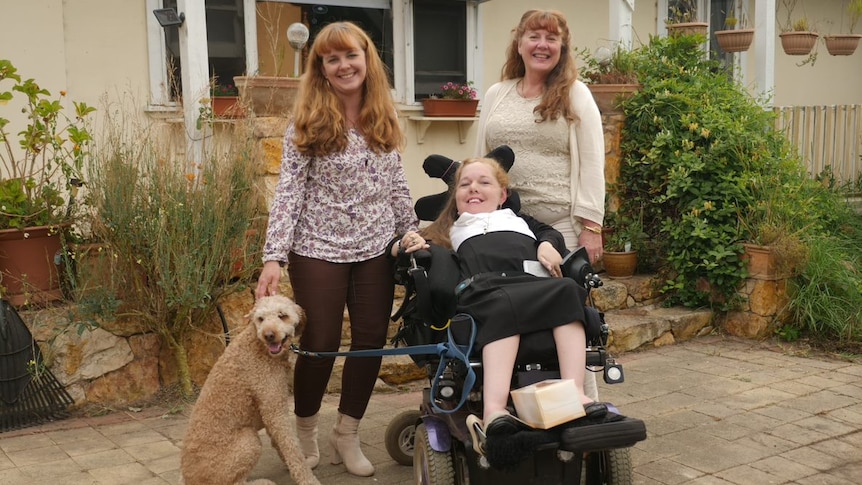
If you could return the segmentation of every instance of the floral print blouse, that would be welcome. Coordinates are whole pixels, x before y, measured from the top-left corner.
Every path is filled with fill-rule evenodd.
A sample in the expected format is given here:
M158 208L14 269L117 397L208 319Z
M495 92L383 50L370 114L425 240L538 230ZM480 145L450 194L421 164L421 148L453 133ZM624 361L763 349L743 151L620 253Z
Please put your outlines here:
M380 255L394 236L418 228L418 219L414 211L400 156L397 151L378 154L369 148L358 130L349 130L347 149L342 152L319 157L306 156L298 152L292 141L295 132L292 124L288 127L284 140L280 175L271 209L262 260L286 262L291 251L303 256L339 263L364 261Z

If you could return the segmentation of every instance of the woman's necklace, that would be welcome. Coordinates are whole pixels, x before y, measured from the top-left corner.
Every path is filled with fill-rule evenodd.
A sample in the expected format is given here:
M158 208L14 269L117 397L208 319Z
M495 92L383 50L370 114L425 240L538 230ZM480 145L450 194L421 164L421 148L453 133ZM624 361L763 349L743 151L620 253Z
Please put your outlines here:
M527 100L534 100L540 98L543 94L543 88L539 88L538 94L531 96L527 95L523 85L523 80L519 80L516 85L516 90L519 95L523 98Z

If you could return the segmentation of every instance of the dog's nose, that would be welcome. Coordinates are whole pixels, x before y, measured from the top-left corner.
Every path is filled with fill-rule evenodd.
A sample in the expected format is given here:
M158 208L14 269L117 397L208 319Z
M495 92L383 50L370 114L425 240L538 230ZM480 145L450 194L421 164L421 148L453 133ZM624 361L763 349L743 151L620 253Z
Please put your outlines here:
M264 333L264 338L265 338L267 342L272 342L275 340L275 336L274 332L270 331L268 331Z

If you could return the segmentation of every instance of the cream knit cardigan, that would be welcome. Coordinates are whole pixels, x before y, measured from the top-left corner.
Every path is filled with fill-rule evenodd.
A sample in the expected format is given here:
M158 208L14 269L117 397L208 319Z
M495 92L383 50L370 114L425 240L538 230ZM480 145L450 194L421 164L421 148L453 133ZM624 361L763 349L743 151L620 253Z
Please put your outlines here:
M581 230L580 218L602 224L605 211L605 179L604 172L605 158L604 136L601 115L589 89L583 82L576 80L570 91L570 100L576 119L569 124L569 142L571 163L570 182L572 206L570 214L577 233ZM497 108L500 102L516 85L520 79L511 79L494 84L488 90L483 100L477 133L476 156L484 156L493 148L486 145L486 128L488 119Z

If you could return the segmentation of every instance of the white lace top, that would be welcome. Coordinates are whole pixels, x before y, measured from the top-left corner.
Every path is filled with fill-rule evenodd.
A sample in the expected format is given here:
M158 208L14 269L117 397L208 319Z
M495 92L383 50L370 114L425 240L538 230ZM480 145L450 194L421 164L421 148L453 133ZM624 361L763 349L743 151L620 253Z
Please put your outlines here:
M524 99L517 94L516 84L520 79L509 79L492 85L484 95L477 132L476 156L482 156L500 144L508 144L515 151L515 163L511 172L511 183L521 194L523 211L548 224L567 216L578 233L581 218L602 224L605 209L604 138L601 115L587 86L580 81L575 81L570 92L570 101L576 120L569 124L563 121L535 123L535 114L531 111L540 101Z
M521 97L514 88L505 95L488 121L486 129L487 144L492 147L507 144L514 150L516 162L509 172L511 187L519 191L523 212L545 222L558 220L569 215L571 206L569 139L568 123L562 119L537 123L538 116L533 111L541 98L527 99Z

